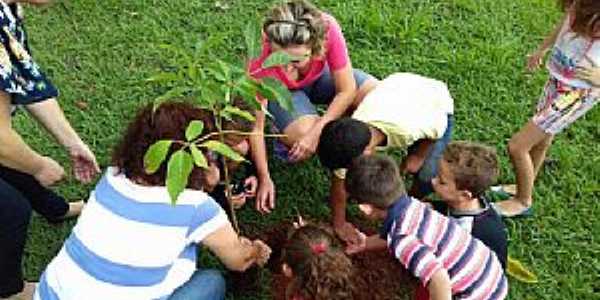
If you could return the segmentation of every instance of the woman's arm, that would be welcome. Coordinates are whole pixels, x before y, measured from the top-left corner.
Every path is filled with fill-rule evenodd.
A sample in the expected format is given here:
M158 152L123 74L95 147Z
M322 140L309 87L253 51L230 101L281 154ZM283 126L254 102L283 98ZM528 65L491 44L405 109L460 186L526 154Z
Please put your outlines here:
M306 159L312 155L316 150L321 132L324 126L329 122L338 118L343 115L353 102L356 94L356 83L353 74L353 70L350 63L347 63L345 67L332 72L333 77L336 89L336 94L326 112L315 124L306 135L296 142L290 151L290 159L293 161L300 161Z
M266 263L270 255L271 251L269 247L259 240L251 241L241 236L240 238L229 223L209 235L201 242L206 246L223 262L228 269L236 271L244 271L256 263L262 265Z
M257 111L255 115L256 121L253 129L253 133L250 137L250 146L251 156L255 166L258 179L258 190L256 196L256 208L259 212L266 213L270 213L275 207L275 187L270 175L268 164L264 133L266 117L264 111ZM264 100L262 105L266 108L266 100Z
M63 168L53 160L47 157L42 156L30 148L22 139L20 135L13 130L11 123L11 117L10 113L11 109L10 98L6 93L0 93L0 146L0 164L27 174L33 175L42 185L47 186L54 184L62 178L64 174Z
M76 178L85 183L92 181L94 177L100 170L95 157L86 144L79 137L65 117L56 99L52 98L44 101L32 104L26 106L27 110L55 137L57 141L67 149L72 161Z

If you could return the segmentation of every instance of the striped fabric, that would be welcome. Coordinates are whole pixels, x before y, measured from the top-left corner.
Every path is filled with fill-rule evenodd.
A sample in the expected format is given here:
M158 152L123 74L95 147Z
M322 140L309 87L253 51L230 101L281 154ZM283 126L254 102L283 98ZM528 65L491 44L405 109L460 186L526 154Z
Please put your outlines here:
M387 237L389 248L399 261L426 286L431 278L438 270L443 269L447 270L451 280L453 299L478 300L491 299L504 299L508 291L508 284L501 265L495 254L480 241L473 237L453 220L441 215L425 204L415 199L405 196L396 202L389 212L388 218Z
M131 182L122 174L115 174L116 169L110 168L92 193L87 204L71 234L58 254L48 266L41 278L34 299L49 300L91 299L134 300L166 299L175 289L188 281L196 268L196 246L208 235L228 224L227 217L219 205L204 192L188 190L181 194L176 205L171 205L166 187L144 187Z

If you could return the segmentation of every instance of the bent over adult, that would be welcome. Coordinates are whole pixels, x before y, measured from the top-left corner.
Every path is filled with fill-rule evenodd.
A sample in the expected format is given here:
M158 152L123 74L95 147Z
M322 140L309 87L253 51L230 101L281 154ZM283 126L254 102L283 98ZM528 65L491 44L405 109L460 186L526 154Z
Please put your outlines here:
M37 152L29 147L12 127L11 118L16 106L21 105L55 137L59 143L65 147L71 158L76 178L83 182L90 182L99 171L94 155L78 136L64 116L56 100L58 93L56 89L45 76L31 56L22 22L22 13L18 1L0 1L0 187L0 298L21 299L31 299L34 287L33 283L24 282L21 266L31 212L32 208L51 222L58 222L68 217L78 215L84 202L68 203L63 198L47 188L62 179L65 170L54 160ZM23 1L22 2L40 3L48 1Z
M292 92L294 112L285 111L276 101L269 101L267 107L278 130L287 136L281 140L285 146L282 155L291 161L300 161L309 158L316 150L320 135L325 124L343 115L358 95L376 83L376 79L360 70L353 69L344 37L340 26L334 17L321 11L305 0L295 0L273 7L269 12L263 25L263 48L260 57L250 63L249 70L251 75L257 78L271 77L280 81ZM264 140L255 137L252 148L260 182L270 183L264 148ZM266 188L273 185L258 184L257 207L259 211L267 212L274 207L274 193ZM283 51L294 58L288 65L263 68L263 62L275 51ZM328 106L326 112L319 117L315 104L323 104ZM258 115L257 126L264 126L264 115Z
M34 299L51 299L72 300L87 299L136 300L159 299L223 299L225 294L225 284L222 276L218 270L196 270L196 249L198 244L202 244L212 251L228 268L241 271L256 263L265 263L271 250L264 243L239 237L228 220L224 211L207 193L218 183L220 178L215 155L205 152L209 167L205 169L195 168L191 173L186 188L173 205L165 184L168 163L163 163L155 174L147 174L144 167L144 154L151 145L160 140L185 140L185 130L192 120L204 121L203 135L214 131L209 113L184 103L164 103L153 112L153 106L149 105L142 109L131 123L113 154L112 164L91 194L87 205L68 239L42 275ZM167 161L180 144L174 143L171 150L167 155Z

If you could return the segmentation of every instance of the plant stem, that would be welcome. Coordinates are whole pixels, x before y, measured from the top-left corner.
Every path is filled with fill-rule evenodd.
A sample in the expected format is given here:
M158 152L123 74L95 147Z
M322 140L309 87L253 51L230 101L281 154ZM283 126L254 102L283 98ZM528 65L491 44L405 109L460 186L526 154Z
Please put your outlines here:
M214 136L219 136L229 134L233 134L243 136L250 136L261 135L265 137L278 138L283 137L287 137L287 135L285 134L266 134L262 133L246 132L234 130L220 130L220 126L217 131L219 132L214 132L207 134L200 138L195 141L196 143L204 141ZM219 117L214 117L217 118Z
M232 199L231 182L229 175L229 171L227 166L227 162L225 156L221 156L221 160L225 179L225 184L224 189L230 212L232 225L235 230L239 235L240 231L235 210ZM219 139L221 143L225 144L225 135L227 131L222 131L222 119L220 116L220 107L216 107L215 114L215 124L217 128L216 134L219 134ZM200 140L204 139L208 136L214 136L216 133L211 133L200 139Z

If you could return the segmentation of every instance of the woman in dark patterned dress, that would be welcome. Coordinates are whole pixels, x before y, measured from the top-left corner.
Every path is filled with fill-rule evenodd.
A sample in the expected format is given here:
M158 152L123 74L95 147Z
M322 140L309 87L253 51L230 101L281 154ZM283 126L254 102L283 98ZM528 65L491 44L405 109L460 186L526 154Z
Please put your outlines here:
M45 76L31 55L22 21L22 9L19 2L34 4L45 4L50 0L38 0L18 1L0 0L0 198L0 299L31 299L35 284L24 281L21 266L31 210L34 210L51 222L59 222L65 218L77 216L83 207L83 202L70 203L47 188L63 179L64 169L54 160L37 152L29 147L11 126L11 117L16 107L20 106L27 110L67 151L72 161L75 177L84 183L90 182L99 171L95 157L86 144L82 141L66 119L56 99L58 91Z

